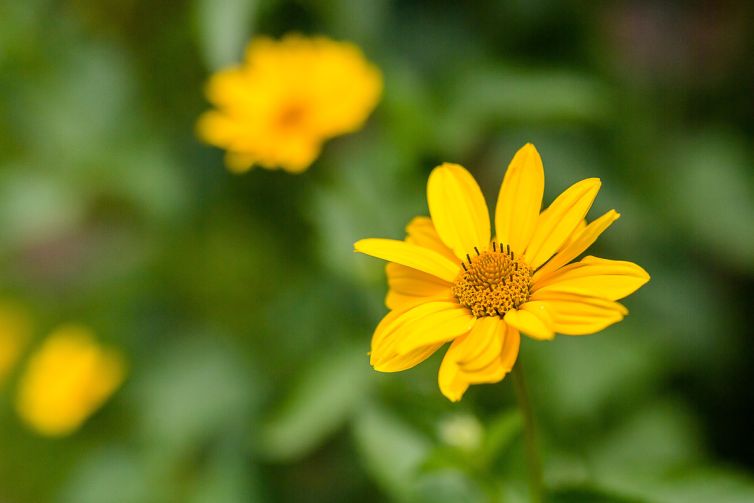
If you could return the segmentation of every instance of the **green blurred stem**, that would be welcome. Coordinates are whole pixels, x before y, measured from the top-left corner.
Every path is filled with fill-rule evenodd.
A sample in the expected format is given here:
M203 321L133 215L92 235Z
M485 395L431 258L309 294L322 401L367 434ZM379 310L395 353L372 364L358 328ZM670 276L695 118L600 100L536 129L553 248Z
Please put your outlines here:
M528 468L530 495L530 501L533 503L542 503L544 490L543 491L542 468L537 443L534 419L520 359L514 366L512 373L513 384L519 408L523 418L525 443Z

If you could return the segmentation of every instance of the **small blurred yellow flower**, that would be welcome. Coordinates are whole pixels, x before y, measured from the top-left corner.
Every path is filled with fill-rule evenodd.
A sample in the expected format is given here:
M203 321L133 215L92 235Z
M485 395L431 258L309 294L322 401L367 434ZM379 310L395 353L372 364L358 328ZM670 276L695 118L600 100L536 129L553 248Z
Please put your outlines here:
M255 164L268 169L282 168L295 173L305 171L318 156L324 140L358 130L375 107L382 90L382 77L378 69L367 61L358 47L350 43L338 42L322 37L307 38L299 35L289 35L278 41L266 38L255 39L248 46L245 60L241 65L220 71L211 77L207 89L207 98L217 108L202 115L197 124L198 135L207 143L226 149L226 164L233 172L245 172Z
M92 332L86 326L68 325L59 328L48 337L41 347L31 358L27 369L20 382L16 405L19 414L26 423L40 433L49 436L62 436L74 431L118 388L124 379L125 365L120 354L98 344Z
M11 303L5 303L0 304L0 385L10 372L17 361L29 337L30 324L26 314L22 308Z

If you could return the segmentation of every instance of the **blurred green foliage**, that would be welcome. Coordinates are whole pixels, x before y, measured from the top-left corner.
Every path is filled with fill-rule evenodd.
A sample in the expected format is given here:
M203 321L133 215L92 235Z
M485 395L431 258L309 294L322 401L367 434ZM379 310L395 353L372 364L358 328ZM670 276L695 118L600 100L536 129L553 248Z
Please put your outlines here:
M753 36L746 23L754 14L748 2L673 4L662 2L444 2L347 0L31 1L0 3L0 261L3 297L25 305L35 319L31 351L52 328L66 320L84 323L128 354L132 369L125 387L75 435L57 441L37 437L20 423L12 407L22 361L0 390L0 501L88 503L295 501L525 502L527 498L521 426L509 382L474 388L454 406L436 388L437 355L417 368L397 375L371 372L367 356L371 331L383 313L384 265L352 254L352 242L363 237L400 237L411 216L427 213L423 189L430 169L441 161L461 162L477 176L492 201L506 164L520 145L532 140L545 160L548 198L588 175L604 179L594 214L615 207L623 216L593 251L598 255L635 261L652 273L652 282L626 302L632 313L623 323L595 336L523 343L522 354L541 434L546 480L552 502L754 502L752 421L754 248ZM193 121L207 106L201 93L208 73L241 58L245 41L254 34L279 35L289 32L319 33L357 43L385 72L385 95L365 131L331 141L311 170L300 176L258 171L235 177L224 170L221 153L197 143Z

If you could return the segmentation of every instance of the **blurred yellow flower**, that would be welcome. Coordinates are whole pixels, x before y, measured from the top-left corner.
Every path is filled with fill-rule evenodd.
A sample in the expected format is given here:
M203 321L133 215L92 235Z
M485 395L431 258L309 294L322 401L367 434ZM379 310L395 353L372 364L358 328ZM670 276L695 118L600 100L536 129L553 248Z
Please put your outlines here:
M520 332L536 339L552 339L556 332L571 335L591 334L623 319L628 310L616 301L630 295L650 279L646 271L634 263L587 256L572 264L620 215L612 209L586 226L583 221L600 188L600 179L592 178L578 182L562 193L547 209L541 211L545 177L541 159L535 147L528 143L517 152L504 175L495 213L495 235L493 240L488 209L480 189L468 171L456 164L442 164L430 174L427 190L430 218L416 217L407 227L406 240L366 239L354 243L356 251L389 261L387 272L389 287L386 303L390 311L377 327L372 339L371 363L377 371L394 372L411 368L426 359L447 342L453 341L445 355L438 376L440 390L449 400L459 401L470 384L499 382L513 367L519 352Z
M50 436L63 436L75 430L122 384L125 373L125 365L119 352L101 347L88 327L68 325L59 328L52 333L32 357L24 374L21 378L16 404L18 413L25 422L39 433Z
M382 77L378 69L367 61L358 47L350 43L336 42L323 37L308 38L297 35L289 35L278 41L266 38L255 39L248 46L245 60L241 65L220 71L211 77L207 89L207 98L217 109L202 114L197 125L198 134L205 142L226 149L226 164L232 171L243 172L256 165L269 169L282 168L295 174L307 169L318 156L324 140L360 129L376 105L382 90Z
M0 385L12 370L29 338L30 325L29 320L24 310L20 307L8 302L3 302L0 306Z

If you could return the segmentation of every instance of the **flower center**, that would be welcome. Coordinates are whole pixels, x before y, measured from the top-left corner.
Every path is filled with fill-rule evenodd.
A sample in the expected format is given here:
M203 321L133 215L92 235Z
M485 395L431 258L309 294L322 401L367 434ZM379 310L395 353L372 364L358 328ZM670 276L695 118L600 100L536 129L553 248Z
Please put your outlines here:
M288 130L293 129L300 125L306 114L306 109L302 104L296 103L291 103L291 104L284 106L278 114L276 118L276 125L281 129Z
M476 255L472 257L467 253L467 262L462 263L464 270L457 278L452 288L453 295L458 299L459 303L469 308L474 316L478 317L489 316L504 316L506 312L519 306L529 299L531 284L531 269L522 259L511 252L509 246L505 247L493 242L491 251L480 252L475 248Z

